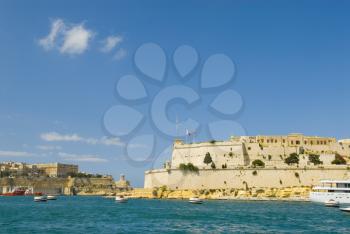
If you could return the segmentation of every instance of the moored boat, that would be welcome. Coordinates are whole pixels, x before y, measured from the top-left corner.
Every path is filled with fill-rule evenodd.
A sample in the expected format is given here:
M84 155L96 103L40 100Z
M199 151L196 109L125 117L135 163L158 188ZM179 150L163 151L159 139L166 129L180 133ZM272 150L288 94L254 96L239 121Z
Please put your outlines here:
M25 194L25 190L23 189L15 189L11 192L9 192L2 194L5 196L24 196Z
M53 195L47 195L47 200L57 200L57 197Z
M332 199L329 200L324 203L325 206L330 207L339 207L339 202L336 201Z
M43 195L41 196L34 196L34 201L37 202L46 202L47 201L47 197Z
M327 201L334 200L334 201L339 203L340 204L350 204L350 180L321 180L319 185L313 187L311 192L310 193L310 200L314 202L320 202L325 204Z
M126 203L128 199L126 198L122 195L118 196L116 196L115 199L116 202L121 203Z
M197 197L192 197L189 199L189 203L196 204L202 204L203 202L203 200Z
M341 211L346 212L350 212L350 207L343 207L345 208L340 208Z

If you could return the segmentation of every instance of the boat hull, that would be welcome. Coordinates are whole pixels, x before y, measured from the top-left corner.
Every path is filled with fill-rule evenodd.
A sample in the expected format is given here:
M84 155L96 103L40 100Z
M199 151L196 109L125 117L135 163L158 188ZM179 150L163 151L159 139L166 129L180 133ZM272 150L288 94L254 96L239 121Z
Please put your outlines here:
M341 211L346 212L350 212L350 207L345 207L347 208L340 208Z
M330 200L333 200L340 203L341 204L350 204L350 193L341 193L331 192L333 193L327 192L311 192L310 195L310 201L314 202L325 203Z
M47 197L45 196L35 196L34 199L35 202L46 202L47 201Z

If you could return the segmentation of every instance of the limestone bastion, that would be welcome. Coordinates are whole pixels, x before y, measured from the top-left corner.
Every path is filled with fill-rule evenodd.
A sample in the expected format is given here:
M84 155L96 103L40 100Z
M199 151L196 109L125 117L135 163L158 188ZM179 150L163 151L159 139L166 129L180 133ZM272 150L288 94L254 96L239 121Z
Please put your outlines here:
M268 188L309 187L315 185L322 179L350 179L350 139L339 140L331 137L306 136L302 134L291 134L284 136L234 136L226 141L214 141L195 143L186 143L181 140L174 140L171 160L164 163L164 168L145 171L144 189L148 189L164 187L171 190L177 190L190 189L194 190L207 189L229 189Z

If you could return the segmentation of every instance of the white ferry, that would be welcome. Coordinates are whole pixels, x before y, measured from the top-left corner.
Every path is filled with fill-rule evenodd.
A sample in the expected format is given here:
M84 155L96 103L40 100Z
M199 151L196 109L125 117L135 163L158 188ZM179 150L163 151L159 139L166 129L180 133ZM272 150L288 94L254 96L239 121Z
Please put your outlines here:
M325 203L331 200L332 200L339 203L340 204L350 204L350 180L321 180L319 185L313 187L311 192L310 193L310 200L314 202L318 202Z

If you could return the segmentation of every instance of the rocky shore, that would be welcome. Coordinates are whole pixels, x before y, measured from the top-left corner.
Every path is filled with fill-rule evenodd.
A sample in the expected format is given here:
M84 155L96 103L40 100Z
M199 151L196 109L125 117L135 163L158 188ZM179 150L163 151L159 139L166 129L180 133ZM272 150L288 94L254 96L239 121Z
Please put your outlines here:
M170 190L165 187L155 188L152 189L136 188L129 191L117 193L117 195L122 195L131 198L161 199L188 199L191 197L199 197L203 199L224 200L267 200L290 201L308 201L309 195L311 188L304 186L302 187L271 188L265 188L233 189L219 189L183 190Z

